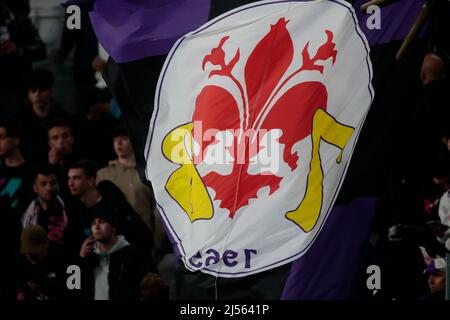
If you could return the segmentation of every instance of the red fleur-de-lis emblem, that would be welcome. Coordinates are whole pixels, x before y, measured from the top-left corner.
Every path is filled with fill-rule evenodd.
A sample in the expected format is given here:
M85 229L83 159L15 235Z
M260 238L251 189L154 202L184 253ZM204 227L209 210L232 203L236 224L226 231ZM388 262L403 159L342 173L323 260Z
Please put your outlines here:
M233 218L237 210L247 205L252 198L257 198L257 193L261 188L269 186L271 194L278 189L283 178L271 172L263 172L259 174L250 174L249 169L250 160L262 149L260 131L281 130L282 134L277 141L284 146L282 160L294 171L298 165L299 155L293 151L294 144L311 134L313 115L318 108L327 109L327 89L320 81L290 81L303 71L324 72L324 66L317 63L332 58L332 65L336 61L337 51L333 42L333 32L324 29L327 39L312 57L309 52L309 41L299 53L294 52L294 46L289 32L286 27L288 20L281 18L257 44L245 62L243 83L232 73L240 58L240 49L233 53L231 59L227 59L227 54L223 47L227 41L233 40L228 36L221 38L217 46L206 55L202 62L202 69L206 71L210 66L208 77L226 77L235 85L239 93L239 101L224 87L217 85L206 85L198 95L192 120L201 122L203 131L211 129L222 131L244 132L253 131L252 135L236 135L228 149L233 151L240 150L244 158L240 161L234 160L231 173L226 175L213 171L202 176L203 183L215 191L215 200L221 200L220 207L229 209L229 217ZM195 141L201 146L200 163L204 158L209 146L217 142L213 140L198 139L194 136ZM301 55L301 64L296 68L292 68L295 54ZM295 70L288 74L288 69Z

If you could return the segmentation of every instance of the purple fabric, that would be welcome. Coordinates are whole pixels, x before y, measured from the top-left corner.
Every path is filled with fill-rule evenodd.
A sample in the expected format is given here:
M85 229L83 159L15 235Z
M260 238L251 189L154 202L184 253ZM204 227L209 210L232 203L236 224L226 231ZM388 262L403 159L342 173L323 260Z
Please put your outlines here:
M181 240L178 237L177 241L172 235L172 233L170 229L169 228L170 222L168 226L165 221L161 218L160 218L166 234L172 245L175 257L177 261L181 261L182 257L182 254L179 249L177 245ZM157 203L157 207L160 215L165 214L163 215L167 216L165 213L163 208ZM170 228L172 228L171 225Z
M120 63L132 61L156 55L167 54L177 39L208 21L211 0L91 0L68 0L63 5L92 3L94 8L90 12L91 21L96 34L99 41L116 62Z
M93 4L96 0L68 0L63 3L62 2L62 6L66 7L70 5L79 5L77 6L89 5Z
M368 2L370 0L356 0L354 4L355 9L359 22L359 26L366 36L370 45L388 43L395 40L403 40L409 32L421 9L426 0L401 0L387 6L381 7L381 29L375 29L371 30L367 28L367 21L371 14L363 13L360 9L361 5ZM419 37L423 36L426 31L427 27L426 25L420 32Z
M364 248L368 240L371 224L377 204L376 198L359 198L354 200L349 204L333 208L328 219L318 237L305 255L292 263L291 270L285 285L281 300L336 300L353 298L357 278L360 270Z
M92 9L90 13L91 20L99 41L116 62L127 62L155 55L166 54L178 38L207 22L210 8L210 0L68 0L62 5L66 6L71 4L82 5L89 4ZM425 0L403 0L381 8L381 29L368 30L367 21L371 14L363 14L359 7L369 0L356 0L354 5L361 30L365 33L370 45L386 43L396 40L401 40L405 38L419 13ZM427 27L421 31L419 36L423 36Z

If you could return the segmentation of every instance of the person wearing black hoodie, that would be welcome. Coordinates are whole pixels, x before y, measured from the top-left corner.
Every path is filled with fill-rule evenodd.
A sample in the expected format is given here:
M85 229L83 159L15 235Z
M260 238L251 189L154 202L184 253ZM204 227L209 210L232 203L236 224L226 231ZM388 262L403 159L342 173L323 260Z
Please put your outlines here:
M120 226L122 233L133 246L140 249L148 259L153 260L152 254L153 242L153 235L137 212L131 206L124 195L119 188L109 181L103 181L96 185L96 173L97 167L92 161L86 160L81 160L71 164L68 174L68 184L72 198L70 211L74 213L73 220L77 226L75 229L80 230L83 234L83 239L87 236L91 235L91 218L95 216L114 212L120 220Z
M48 147L46 127L49 122L55 121L55 119L67 119L68 117L65 111L56 104L53 95L54 78L53 73L47 70L37 68L28 75L27 82L27 105L20 116L20 120L23 130L22 150L26 159L34 162L42 160L46 153Z
M120 232L120 217L113 211L95 211L91 216L91 227L92 235L86 238L81 248L80 252L82 272L85 275L82 280L82 288L84 288L84 296L91 300L139 300L140 296L140 283L145 274L156 271L155 265L146 259L142 252L130 244Z

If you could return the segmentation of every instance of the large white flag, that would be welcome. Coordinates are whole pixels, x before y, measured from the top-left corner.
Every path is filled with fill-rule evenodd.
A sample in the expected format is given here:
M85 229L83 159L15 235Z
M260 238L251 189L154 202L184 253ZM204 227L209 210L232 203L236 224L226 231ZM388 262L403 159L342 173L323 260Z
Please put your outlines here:
M235 9L215 19L179 40L171 50L160 75L146 149L147 175L153 185L161 215L171 237L176 243L187 268L225 277L238 277L266 270L297 259L307 251L325 223L340 188L362 125L373 98L371 82L372 73L368 45L358 26L353 9L343 1L261 1Z

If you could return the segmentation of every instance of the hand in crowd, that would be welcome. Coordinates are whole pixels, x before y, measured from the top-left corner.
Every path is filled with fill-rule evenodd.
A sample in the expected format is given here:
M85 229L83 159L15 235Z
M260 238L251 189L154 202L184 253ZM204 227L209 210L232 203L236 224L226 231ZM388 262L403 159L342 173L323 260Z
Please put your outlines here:
M80 253L80 257L84 258L88 255L87 254L93 251L93 245L95 241L95 239L93 236L89 236L91 237L86 238L81 247Z
M4 55L13 53L17 51L17 47L15 43L14 42L10 40L5 40L7 41L0 42L0 54L4 54Z
M61 150L55 147L53 147L49 150L48 157L48 162L53 165L57 165L62 159L62 155Z

